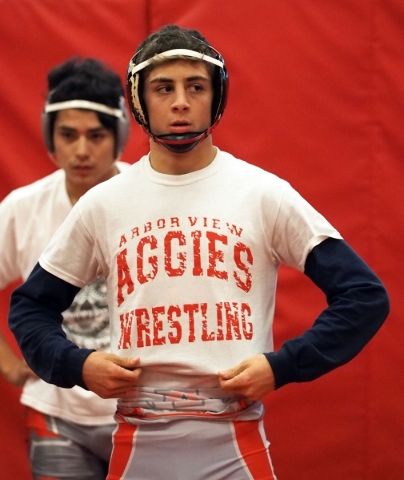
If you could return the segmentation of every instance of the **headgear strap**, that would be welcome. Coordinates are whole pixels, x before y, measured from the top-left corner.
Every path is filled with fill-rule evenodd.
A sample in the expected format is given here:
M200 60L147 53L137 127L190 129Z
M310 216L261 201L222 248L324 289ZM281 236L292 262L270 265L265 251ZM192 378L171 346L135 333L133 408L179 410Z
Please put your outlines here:
M123 116L123 111L120 109L113 108L106 105L90 101L84 100L70 100L68 101L46 104L44 109L46 113L69 109L85 109L92 110L111 115L120 118Z

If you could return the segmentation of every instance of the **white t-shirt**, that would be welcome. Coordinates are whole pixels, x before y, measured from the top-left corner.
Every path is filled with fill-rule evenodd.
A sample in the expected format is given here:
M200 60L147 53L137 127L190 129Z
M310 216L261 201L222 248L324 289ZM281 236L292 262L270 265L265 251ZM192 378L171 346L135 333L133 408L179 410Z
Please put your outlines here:
M72 208L65 186L65 173L62 169L57 171L31 184L13 191L0 203L0 289L21 278L26 280L52 236L68 215ZM82 425L102 425L114 423L113 417L116 407L116 400L104 400L93 393L76 386L71 389L58 388L41 380L28 380L24 386L21 397L21 403L45 414L58 417ZM109 350L110 339L105 280L100 277L78 293L72 305L64 314L63 327L69 339L80 346L100 350ZM117 161L117 166L120 171L127 169L131 165Z
M260 353L273 351L272 328L278 267L282 263L303 271L307 255L316 245L328 237L341 238L340 234L287 183L274 175L219 150L214 160L207 168L188 174L176 176L161 174L151 168L148 155L120 175L94 188L81 198L40 259L40 264L45 270L80 288L101 274L106 278L111 322L111 351L124 357L140 356L142 371L138 387L155 393L167 389L217 389L220 396L217 372L235 366L244 359Z

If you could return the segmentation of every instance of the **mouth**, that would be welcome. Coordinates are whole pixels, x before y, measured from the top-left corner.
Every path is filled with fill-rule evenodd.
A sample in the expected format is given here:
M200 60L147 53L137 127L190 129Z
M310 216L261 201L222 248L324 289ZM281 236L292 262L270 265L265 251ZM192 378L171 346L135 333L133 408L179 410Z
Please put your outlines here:
M73 170L79 173L87 173L91 171L92 169L93 168L87 165L78 165L73 167Z
M183 133L189 132L191 128L190 123L185 121L174 121L170 126L170 133L180 134Z

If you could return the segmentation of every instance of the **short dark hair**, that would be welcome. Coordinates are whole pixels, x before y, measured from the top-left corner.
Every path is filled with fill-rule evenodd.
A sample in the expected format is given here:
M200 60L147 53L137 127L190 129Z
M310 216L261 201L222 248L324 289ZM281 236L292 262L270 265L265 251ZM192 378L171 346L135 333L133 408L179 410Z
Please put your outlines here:
M151 58L155 55L172 49L187 49L206 54L207 55L212 56L212 52L209 44L205 37L204 38L198 30L183 28L177 25L169 24L148 36L138 47L136 51L136 63L138 64L146 60Z
M103 104L115 108L120 108L121 99L126 94L120 78L118 74L112 70L99 60L94 58L82 58L78 56L74 56L63 63L52 68L49 72L47 77L49 94L47 100L49 104L77 99L90 101ZM96 111L97 116L104 127L113 131L116 139L117 136L117 118L107 114ZM50 132L52 137L57 112L50 112L49 116Z

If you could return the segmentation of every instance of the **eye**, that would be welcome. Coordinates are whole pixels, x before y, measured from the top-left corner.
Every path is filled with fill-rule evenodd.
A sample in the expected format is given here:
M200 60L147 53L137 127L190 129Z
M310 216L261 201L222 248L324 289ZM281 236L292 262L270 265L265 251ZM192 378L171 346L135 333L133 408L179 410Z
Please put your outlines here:
M207 87L208 86L202 83L190 83L187 88L190 93L195 94L203 94L208 91Z
M172 86L170 85L160 85L157 89L158 92L163 94L168 93L170 93L172 90Z
M199 84L194 84L190 86L191 91L198 92L202 91L203 90L203 86Z
M99 131L101 132L92 132L89 136L89 137L92 141L97 142L103 140L106 136L106 134L107 133Z
M66 140L70 140L74 138L74 136L73 132L65 130L61 130L63 131L58 131L57 134L62 138Z

